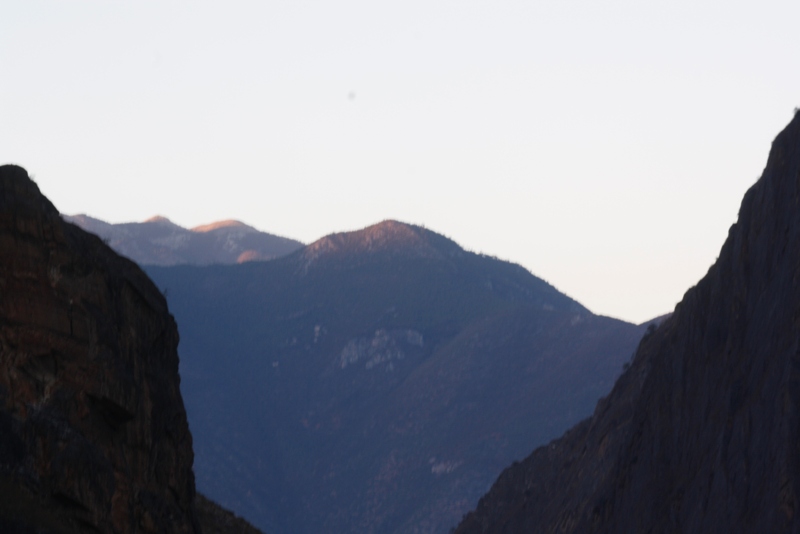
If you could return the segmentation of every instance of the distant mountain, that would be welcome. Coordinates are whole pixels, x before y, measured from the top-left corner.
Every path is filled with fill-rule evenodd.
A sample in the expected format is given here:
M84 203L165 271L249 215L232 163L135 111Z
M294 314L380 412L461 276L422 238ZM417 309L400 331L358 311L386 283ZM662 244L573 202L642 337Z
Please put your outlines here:
M62 216L65 220L101 237L116 251L142 265L215 264L228 264L267 260L286 255L302 247L301 242L265 233L238 221L228 220L188 229L172 223L169 219L158 216L141 223L112 224L82 214L71 216Z
M715 263L657 330L643 340L629 370L621 376L610 395L598 404L593 416L519 463L507 469L457 530L459 534L492 533L715 533L726 534L800 532L800 231L800 114L775 140L763 175L744 197L739 214Z
M147 271L166 294L181 330L181 386L194 439L198 488L268 533L443 533L453 526L511 461L524 457L537 444L545 443L591 412L598 398L609 391L646 328L596 315L518 265L465 251L451 240L426 229L390 220L359 231L331 235L278 260L237 265L148 267Z

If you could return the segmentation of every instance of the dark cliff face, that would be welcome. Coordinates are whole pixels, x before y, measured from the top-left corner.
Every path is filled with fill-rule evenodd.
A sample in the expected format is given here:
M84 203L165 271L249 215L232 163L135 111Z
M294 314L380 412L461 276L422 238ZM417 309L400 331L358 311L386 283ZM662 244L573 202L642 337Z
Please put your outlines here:
M800 295L800 117L796 117L775 140L763 177L745 194L738 222L734 225L715 265L697 286L689 290L671 318L641 343L632 367L618 381L610 396L599 403L593 417L570 430L567 434L505 471L474 512L467 516L456 532L607 532L612 533L711 532L800 532Z
M192 442L179 389L176 326L159 291L135 264L116 255L97 238L64 221L20 167L4 166L0 170L0 531L6 532L181 533L198 532L193 506L194 490Z

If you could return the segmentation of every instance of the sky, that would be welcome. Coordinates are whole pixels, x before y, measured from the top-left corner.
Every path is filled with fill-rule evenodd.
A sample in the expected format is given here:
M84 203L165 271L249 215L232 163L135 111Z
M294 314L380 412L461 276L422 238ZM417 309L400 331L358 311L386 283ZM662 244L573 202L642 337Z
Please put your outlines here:
M311 242L329 233L359 229L388 218L418 224L450 237L465 248L518 263L599 314L639 323L672 310L715 260L745 192L762 174L771 142L800 105L800 1L546 1L288 1L12 0L0 6L0 163L22 164L62 214L84 213L111 222L141 221L159 213L186 228L232 217L269 232Z

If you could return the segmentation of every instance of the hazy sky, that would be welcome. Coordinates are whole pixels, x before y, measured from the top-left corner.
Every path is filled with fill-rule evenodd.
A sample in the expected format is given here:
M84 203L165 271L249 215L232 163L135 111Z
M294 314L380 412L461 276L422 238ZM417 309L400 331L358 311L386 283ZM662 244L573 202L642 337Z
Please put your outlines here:
M771 141L800 105L800 1L468 1L214 1L10 1L0 8L0 161L23 164L62 213L86 213L112 222L137 221L159 213L186 227L233 217L267 231L310 242L328 233L359 228L389 218L420 224L451 237L466 248L517 262L598 313L638 322L671 310L716 258L744 193L763 170Z

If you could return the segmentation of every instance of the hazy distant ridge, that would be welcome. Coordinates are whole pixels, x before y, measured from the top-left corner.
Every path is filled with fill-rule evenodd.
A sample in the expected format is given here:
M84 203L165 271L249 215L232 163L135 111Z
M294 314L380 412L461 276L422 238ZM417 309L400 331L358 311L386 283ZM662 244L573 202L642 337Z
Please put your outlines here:
M182 227L161 216L153 217L143 222L113 224L82 214L70 216L62 216L65 220L101 237L115 250L140 264L166 266L185 264L207 265L212 264L229 264L267 260L287 255L303 246L302 242L262 232L237 220L220 221L189 229Z

